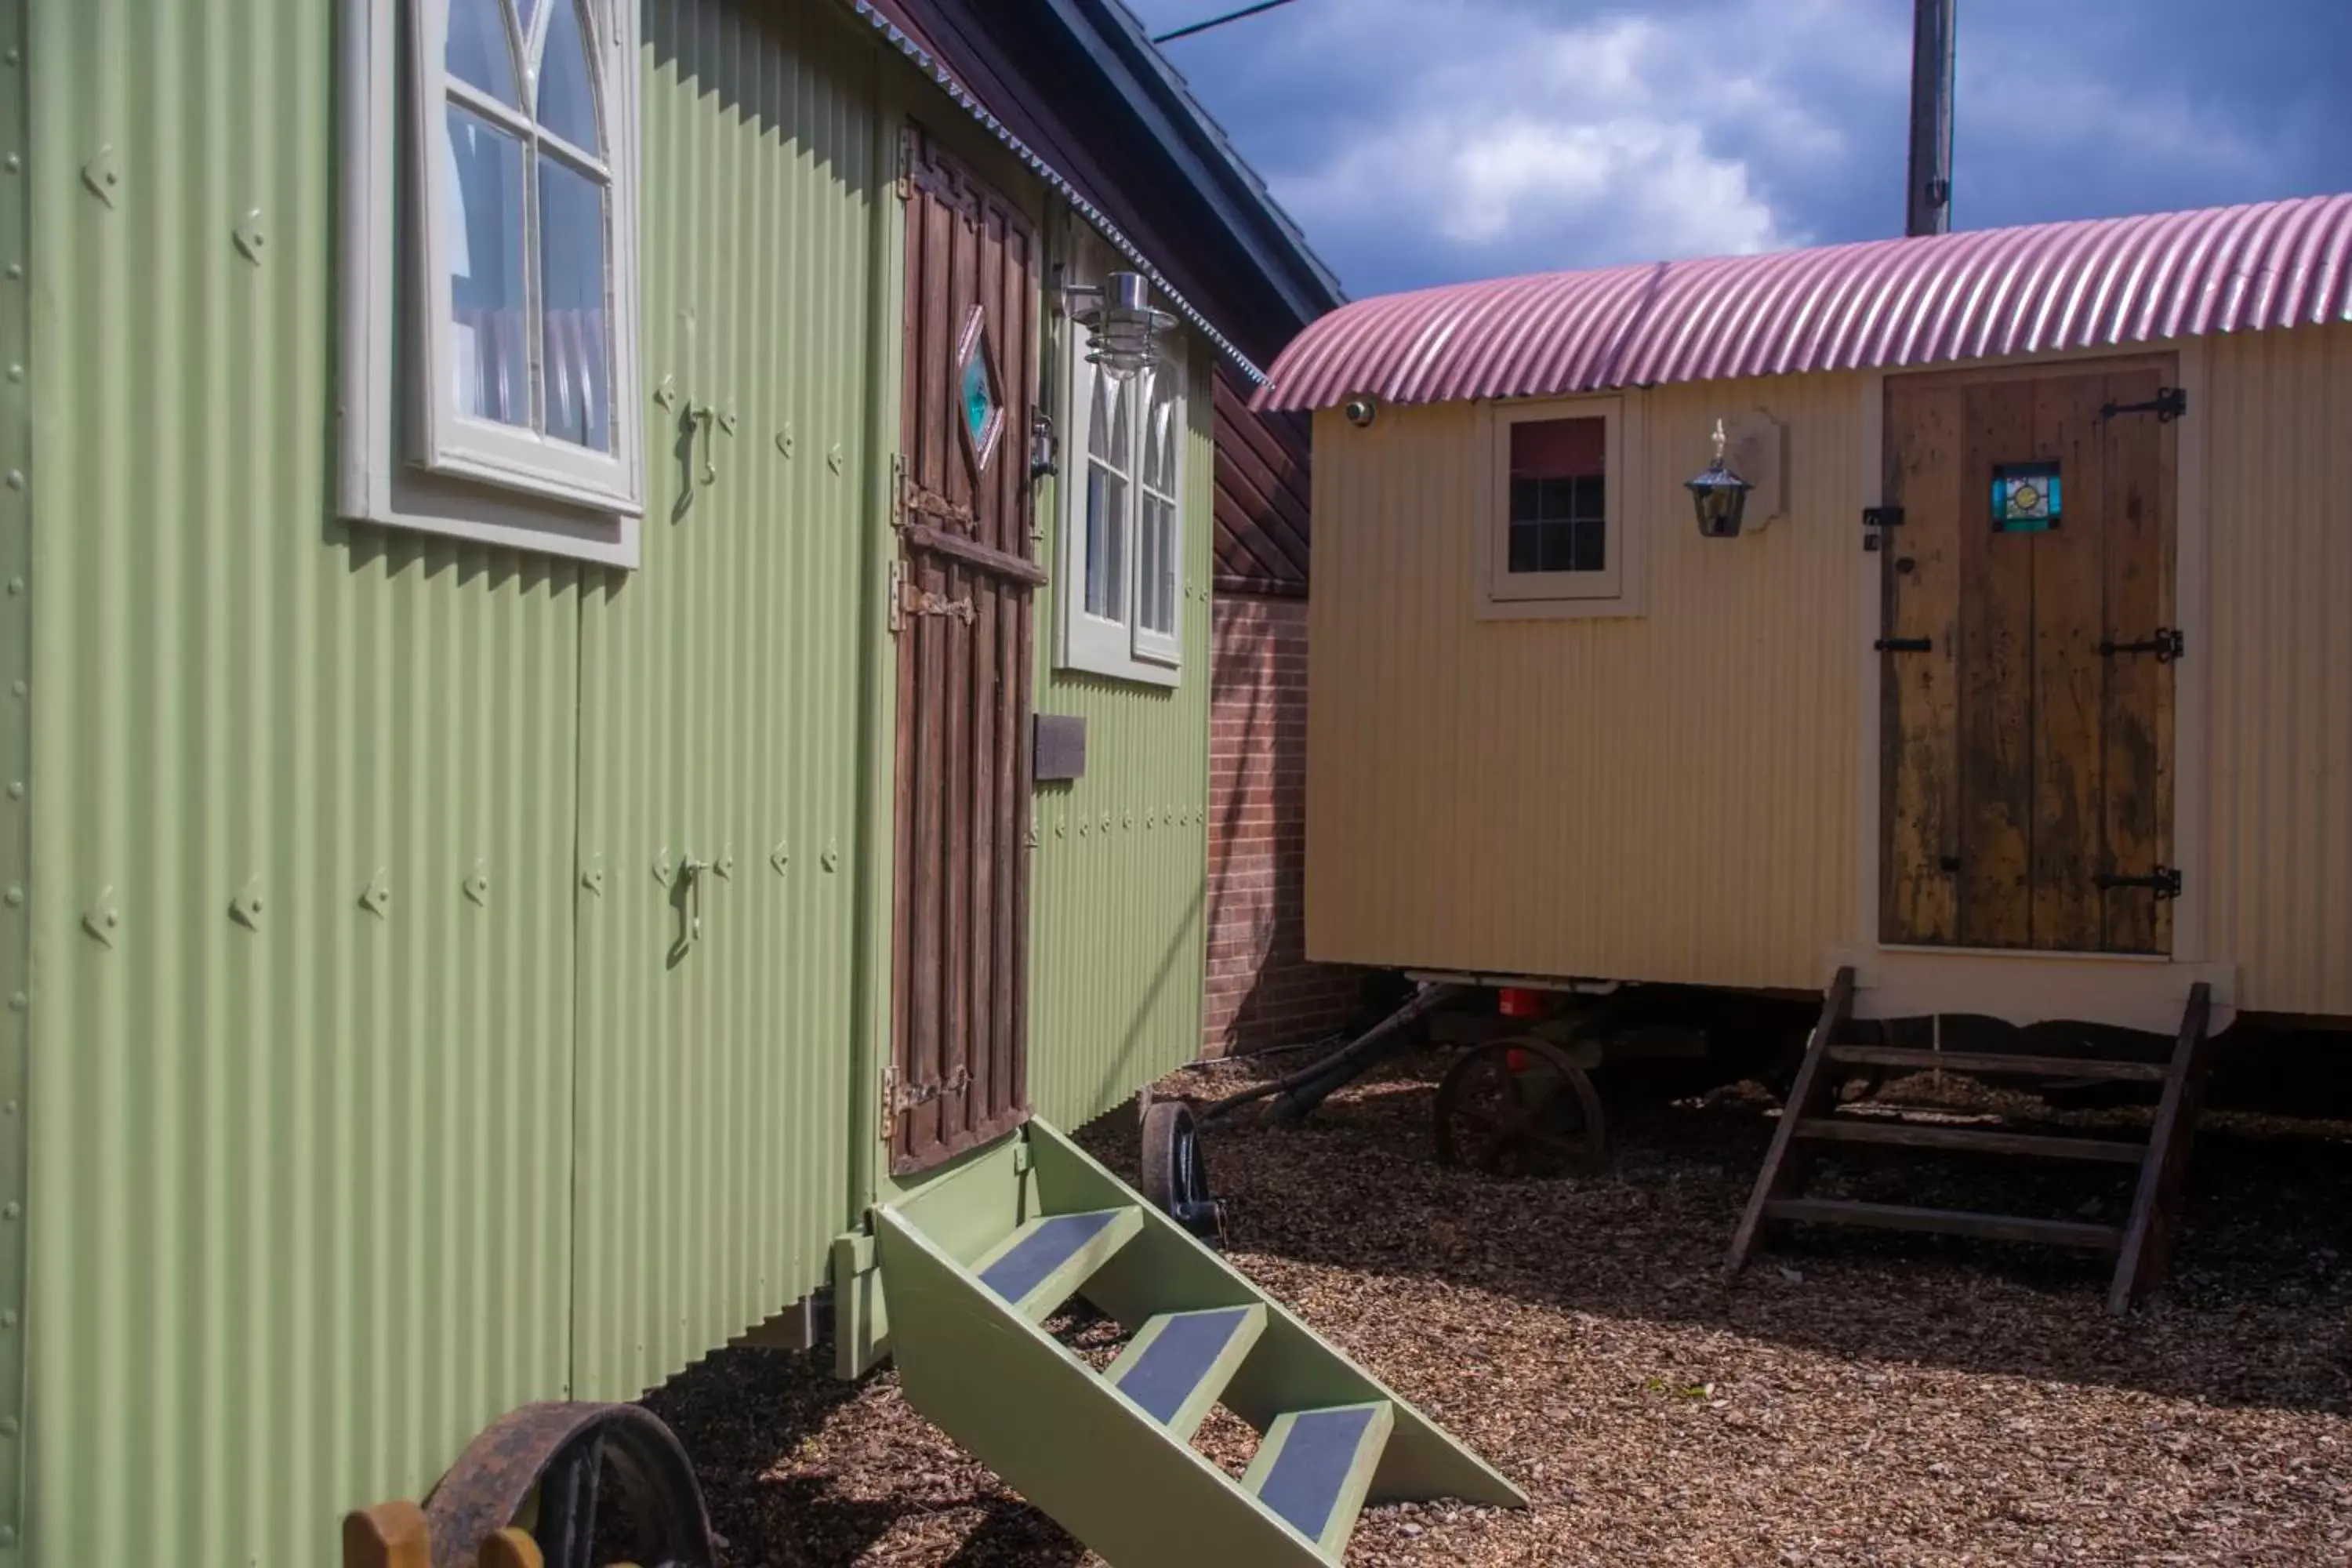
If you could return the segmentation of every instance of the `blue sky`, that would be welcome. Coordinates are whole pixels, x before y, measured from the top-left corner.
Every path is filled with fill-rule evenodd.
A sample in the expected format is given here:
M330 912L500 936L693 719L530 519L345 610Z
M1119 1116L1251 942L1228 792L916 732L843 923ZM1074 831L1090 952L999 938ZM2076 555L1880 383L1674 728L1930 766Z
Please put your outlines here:
M1901 231L1911 5L1900 0L1300 0L1165 49L1355 297L1458 279L1888 236ZM1959 0L1954 222L1963 227L2165 209L2352 188L2352 0ZM1241 0L1128 0L1154 33L1233 9Z

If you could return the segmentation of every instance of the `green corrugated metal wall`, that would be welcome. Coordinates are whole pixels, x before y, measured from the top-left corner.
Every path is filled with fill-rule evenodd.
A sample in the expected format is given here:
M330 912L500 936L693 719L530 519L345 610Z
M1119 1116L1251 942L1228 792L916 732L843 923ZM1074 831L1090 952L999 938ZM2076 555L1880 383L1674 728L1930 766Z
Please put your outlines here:
M1172 691L1054 669L1054 615L1040 614L1038 709L1087 719L1086 775L1068 786L1040 788L1034 809L1039 845L1034 868L1031 1094L1036 1113L1062 1126L1078 1126L1199 1053L1203 970L1213 475L1211 376L1197 344L1191 358L1184 507L1183 678Z
M828 1247L847 1219L852 940L858 814L861 517L871 517L867 340L877 174L871 49L829 11L805 5L747 16L710 0L649 5L646 110L645 375L677 395L656 430L642 570L591 585L583 625L582 851L604 857L604 891L582 901L579 1197L574 1271L577 1375L583 1396L626 1398L799 1296L822 1278ZM702 939L681 944L684 898L653 874L690 854L716 868L698 879ZM679 416L702 405L734 416L735 433L697 437L689 471L669 454ZM700 482L706 447L718 478Z
M896 204L887 200L888 92L947 117L928 86L829 8L646 0L643 389L734 416L682 463L656 424L642 571L625 574L332 521L329 435L335 306L333 12L317 0L35 0L25 170L35 225L27 279L0 276L0 348L32 311L26 377L0 390L0 456L17 385L34 412L30 492L0 491L0 576L14 569L5 497L27 492L40 510L24 588L0 590L1 677L25 666L10 604L32 609L30 932L0 931L0 975L28 952L32 1079L27 1206L28 1542L41 1562L307 1564L328 1559L340 1510L426 1489L481 1424L534 1397L628 1397L821 1281L827 1242L851 1215L859 991L859 891L887 884L869 855L887 731L866 570L895 426ZM1041 1114L1080 1122L1191 1054L1198 1036L1206 731L1210 464L1206 368L1196 360L1188 499L1187 679L1173 695L1052 673L1042 646L1040 707L1090 718L1089 777L1038 802L1032 1084ZM700 940L684 943L685 900L655 870L700 858ZM0 1397L8 1366L7 1212L0 1207ZM0 1568L10 1554L9 1428L0 1421ZM267 259L247 261L231 234L257 210ZM0 1109L0 1187L8 1184L13 1105ZM26 102L0 74L0 128ZM0 771L21 750L0 714ZM19 230L1 200L0 262Z

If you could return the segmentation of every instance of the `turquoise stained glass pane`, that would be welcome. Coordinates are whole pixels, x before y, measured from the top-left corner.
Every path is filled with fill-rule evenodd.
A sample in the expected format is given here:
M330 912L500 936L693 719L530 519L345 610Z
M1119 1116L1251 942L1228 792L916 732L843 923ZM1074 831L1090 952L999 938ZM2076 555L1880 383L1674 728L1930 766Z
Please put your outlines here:
M1995 468L1991 486L1991 516L1996 532L2042 532L2059 527L2062 515L2062 482L2058 463L2039 463L1999 465Z
M989 448L990 427L997 411L997 403L982 353L975 351L964 367L961 390L964 412L974 449L985 458Z

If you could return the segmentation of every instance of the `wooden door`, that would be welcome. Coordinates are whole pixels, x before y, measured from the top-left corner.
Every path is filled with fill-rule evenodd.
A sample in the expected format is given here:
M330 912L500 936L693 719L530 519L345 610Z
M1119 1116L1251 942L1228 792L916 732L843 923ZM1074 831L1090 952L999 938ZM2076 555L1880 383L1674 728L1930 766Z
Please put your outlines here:
M1024 216L913 131L905 147L906 258L903 424L896 525L900 547L889 593L897 646L893 1058L885 1090L894 1173L922 1171L1019 1125L1027 1116L1025 1044L1033 595L1046 575L1031 556L1028 443L1037 356L1040 262L1034 232Z
M2171 844L2173 665L2179 653L2173 612L2175 421L2165 394L2178 383L2171 359L1888 379L1885 395L1885 500L1901 508L1900 523L1884 529L1882 939L1889 942L2096 952L2165 953L2170 946L2169 900L2179 892Z

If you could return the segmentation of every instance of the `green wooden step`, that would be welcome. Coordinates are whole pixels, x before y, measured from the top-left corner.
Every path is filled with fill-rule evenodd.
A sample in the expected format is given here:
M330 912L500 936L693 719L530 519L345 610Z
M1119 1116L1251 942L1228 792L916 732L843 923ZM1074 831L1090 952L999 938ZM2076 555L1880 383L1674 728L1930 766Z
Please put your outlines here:
M1263 1305L1249 1305L1158 1315L1145 1322L1104 1377L1181 1440L1190 1440L1264 1331L1266 1314Z
M1243 1485L1331 1562L1339 1561L1367 1495L1394 1420L1393 1407L1384 1400L1282 1415L1265 1433Z
M981 1281L1033 1322L1041 1322L1068 1301L1090 1276L1141 1230L1139 1209L1130 1206L1040 1217L1023 1225L973 1268Z

